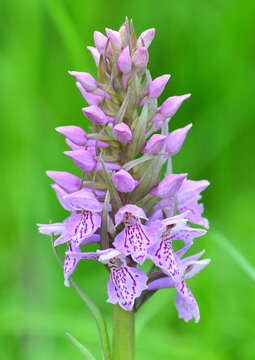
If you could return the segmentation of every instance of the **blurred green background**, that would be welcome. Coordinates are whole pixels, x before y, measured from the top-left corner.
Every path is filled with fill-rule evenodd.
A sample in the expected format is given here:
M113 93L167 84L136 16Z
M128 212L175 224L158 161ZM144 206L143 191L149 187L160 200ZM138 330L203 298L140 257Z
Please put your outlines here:
M160 292L142 309L137 318L137 359L162 359L255 360L255 273L246 261L255 267L255 227L254 214L255 192L254 144L255 92L255 4L254 0L192 0L173 1L133 0L125 1L39 0L13 1L2 0L0 4L1 134L0 146L2 158L1 232L0 359L5 360L56 360L83 359L81 355L65 337L64 332L69 331L83 343L99 358L98 337L95 325L89 313L73 290L64 287L61 270L54 257L48 237L38 234L35 224L62 220L67 214L60 206L50 186L50 181L45 175L45 170L65 170L77 173L75 166L62 154L66 148L63 138L53 130L56 126L69 124L87 126L80 109L85 104L66 70L96 71L91 57L84 45L92 45L92 32L107 27L118 29L126 15L133 18L137 34L150 27L156 27L157 35L150 49L150 69L154 77L169 72L173 75L162 98L189 92L193 94L172 121L173 128L192 122L194 126L181 153L174 158L175 172L189 172L192 179L208 178L213 183L203 196L207 214L211 222L212 230L206 237L198 240L194 250L205 248L213 261L207 269L189 283L200 305L201 319L200 324L186 323L178 319L173 303L173 292L166 290ZM79 266L75 276L78 282L99 305L110 322L111 318L111 306L106 303L106 275L100 265L89 262Z

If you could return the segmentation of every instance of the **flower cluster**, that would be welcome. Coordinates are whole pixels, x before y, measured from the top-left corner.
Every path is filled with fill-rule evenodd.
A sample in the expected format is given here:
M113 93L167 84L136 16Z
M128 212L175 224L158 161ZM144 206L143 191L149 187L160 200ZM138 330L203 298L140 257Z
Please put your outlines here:
M208 264L209 259L199 260L203 253L182 258L195 239L205 234L209 224L202 214L201 193L209 184L207 180L197 181L189 180L186 173L174 174L171 168L171 158L180 151L192 124L168 133L168 124L184 101L189 98L190 94L169 97L158 107L158 100L171 76L166 74L152 79L147 67L149 59L148 49L155 35L155 29L147 29L137 39L132 22L126 20L118 32L107 28L105 35L97 31L94 34L95 47L88 47L97 66L97 79L85 72L69 71L70 75L75 78L77 87L89 106L83 108L82 112L91 124L90 133L75 125L57 127L56 130L66 138L66 142L70 150L64 152L78 167L82 173L81 177L62 171L48 171L47 175L55 182L52 186L61 204L71 214L62 223L39 224L39 231L44 234L57 235L54 245L67 244L64 263L64 285L69 286L69 279L80 259L92 259L105 264L109 271L108 292L108 301L129 311L136 308L159 288L176 288L175 304L180 317L187 321L194 317L195 321L199 321L199 311L196 300L187 286L185 280L191 277ZM86 252L81 249L89 243L97 243L100 248L94 252ZM153 262L150 270L147 274L140 266L147 260ZM176 251L173 245L177 240L183 242L183 247ZM167 175L162 179L162 169L167 169ZM192 228L191 223L200 226Z

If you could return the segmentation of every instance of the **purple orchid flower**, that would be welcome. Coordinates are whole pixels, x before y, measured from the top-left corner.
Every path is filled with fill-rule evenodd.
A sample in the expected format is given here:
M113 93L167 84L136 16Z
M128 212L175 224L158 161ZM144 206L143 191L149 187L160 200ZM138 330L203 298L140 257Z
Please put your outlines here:
M152 194L163 198L155 205L154 210L155 212L160 209L164 209L165 214L169 217L174 215L176 211L180 213L187 211L189 212L187 217L190 222L203 226L207 229L209 227L207 218L202 217L204 209L203 205L197 202L201 199L200 193L206 189L209 185L209 182L207 180L195 181L186 179L186 176L183 176L175 174L168 174L151 192Z
M111 273L108 282L108 299L107 301L113 304L119 304L124 310L132 311L135 299L140 296L143 290L147 289L147 275L141 270L133 267L127 266L127 262L125 256L118 250L111 248L104 250L98 250L95 252L69 252L68 255L76 259L76 261L83 259L95 259L108 266Z
M153 221L150 227L151 231L156 232L156 236L158 240L148 249L147 257L153 261L155 265L159 267L167 274L172 277L174 281L179 281L181 274L179 268L178 260L173 250L172 243L173 240L183 240L184 242L189 244L193 239L197 237L202 236L206 233L206 230L200 229L195 229L190 227L186 225L187 220L188 212L162 220Z
M71 215L71 216L67 218L61 223L38 224L39 232L43 234L50 235L62 235L54 241L54 247L61 244L67 242L67 248L65 254L64 262L63 266L64 270L64 282L65 286L70 286L69 282L69 278L74 271L78 263L77 259L69 255L70 252L80 252L80 245L84 245L92 243L96 243L99 242L100 238L99 234L94 234L88 238L83 239L79 245L77 245L77 242L73 240L72 230L74 218L75 215Z
M142 264L146 258L148 248L152 245L153 239L150 233L148 226L142 224L140 219L147 219L143 209L135 205L125 205L116 213L115 218L115 224L116 228L122 221L124 224L124 228L115 238L113 243L116 248L125 255L131 255L132 259L139 264Z
M186 322L190 320L194 317L195 322L199 322L200 315L198 306L197 302L192 293L188 287L185 281L196 274L209 264L210 259L197 260L205 253L203 251L199 253L189 257L182 259L180 259L187 250L191 245L191 242L178 252L175 253L180 262L180 266L182 277L182 281L175 282L172 278L168 277L163 277L153 281L148 285L148 290L156 290L166 288L174 288L177 290L177 294L175 298L175 305L177 310L179 314L179 318L183 318Z

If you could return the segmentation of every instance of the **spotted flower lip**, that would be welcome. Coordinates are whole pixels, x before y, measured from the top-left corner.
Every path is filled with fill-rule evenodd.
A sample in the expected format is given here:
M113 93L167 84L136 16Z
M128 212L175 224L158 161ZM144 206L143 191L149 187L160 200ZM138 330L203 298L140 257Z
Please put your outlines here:
M182 240L186 243L191 243L195 237L201 236L207 231L200 229L193 229L186 225L188 212L175 216L171 217L167 219L154 221L150 226L151 232L157 233L153 236L156 239L154 243L148 250L148 257L160 268L167 274L176 281L180 281L181 279L182 273L179 265L179 261L173 250L172 244L173 240Z
M141 270L133 267L127 266L125 256L115 249L108 249L104 250L98 250L95 252L86 253L80 252L68 252L69 257L78 260L83 259L90 259L97 260L105 264L107 264L110 270L110 275L107 286L108 290L108 299L107 301L113 304L119 304L124 309L128 311L132 310L136 298L140 296L142 292L147 288L147 282L148 278L146 274Z
M183 318L186 322L190 320L194 317L195 322L198 322L200 317L198 305L192 293L184 280L190 278L196 274L209 264L210 259L198 260L199 258L205 252L201 252L185 259L179 259L183 280L175 282L171 277L166 276L153 281L148 286L148 290L153 290L165 288L174 288L177 290L177 294L175 298L175 305L177 310L179 314L179 318ZM186 253L187 245L184 250Z
M135 205L126 205L119 210L115 216L115 223L117 227L121 223L119 222L124 222L125 228L114 238L113 244L118 250L127 256L130 254L134 261L141 265L145 261L147 254L148 249L154 241L153 236L150 234L149 227L141 224L140 219L147 219L146 215L142 209Z

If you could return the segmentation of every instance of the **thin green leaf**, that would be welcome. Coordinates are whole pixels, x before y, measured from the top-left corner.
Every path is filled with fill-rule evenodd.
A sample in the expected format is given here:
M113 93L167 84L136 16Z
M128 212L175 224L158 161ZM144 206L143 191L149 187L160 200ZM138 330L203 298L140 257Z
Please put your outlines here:
M101 237L100 241L102 250L103 249L105 249L109 248L109 244L108 227L108 211L110 203L110 195L109 190L108 190L105 197L103 211L102 216L101 229L100 233Z
M134 135L134 136L131 142L128 147L128 151L127 153L128 159L130 159L134 158L136 154L140 151L144 144L146 140L145 136L145 132L148 120L148 104L146 103L143 107L141 114L137 120L136 118L134 130L133 128L132 131Z
M109 337L106 323L104 318L100 310L96 305L90 298L77 284L72 278L69 278L70 284L75 290L82 300L85 303L89 310L95 320L100 337L101 345L102 345L103 357L104 360L110 360L111 358L111 351ZM53 251L55 255L61 266L62 268L63 266L63 262L61 259L60 255L57 250L54 246L54 238L52 234L52 245Z
M150 155L145 155L137 159L133 160L130 161L123 166L123 170L124 169L127 171L131 170L134 167L145 162L154 158L154 156Z
M90 298L89 296L85 294L83 290L79 287L73 279L70 279L70 283L87 306L88 307L96 322L100 337L104 359L105 360L110 360L111 358L111 354L109 337L105 320L100 310Z
M115 118L115 124L121 123L126 113L129 102L131 92L131 88L129 87L126 95L123 101Z
M160 199L161 198L148 194L143 198L143 199L137 202L137 206L138 206L144 209L145 213L146 213L150 212L153 207Z
M162 158L159 157L151 162L151 164L146 172L145 172L140 181L140 183L136 188L131 194L131 197L132 201L137 201L142 199L152 188L159 181L160 169L162 165Z
M74 337L69 333L64 334L67 336L67 337L78 350L84 355L85 359L90 360L96 360L96 359L87 348L83 345Z
M105 180L108 189L109 189L111 200L113 211L115 212L120 208L122 207L122 202L118 193L113 184L111 176L108 171L103 161L101 160L102 165L103 169L104 180Z
M251 279L255 281L255 269L245 257L241 254L239 250L235 248L233 244L220 232L216 230L210 232L211 236L215 239L219 246L220 246L225 250L226 250L229 255L235 260L244 271L247 275L249 275Z

